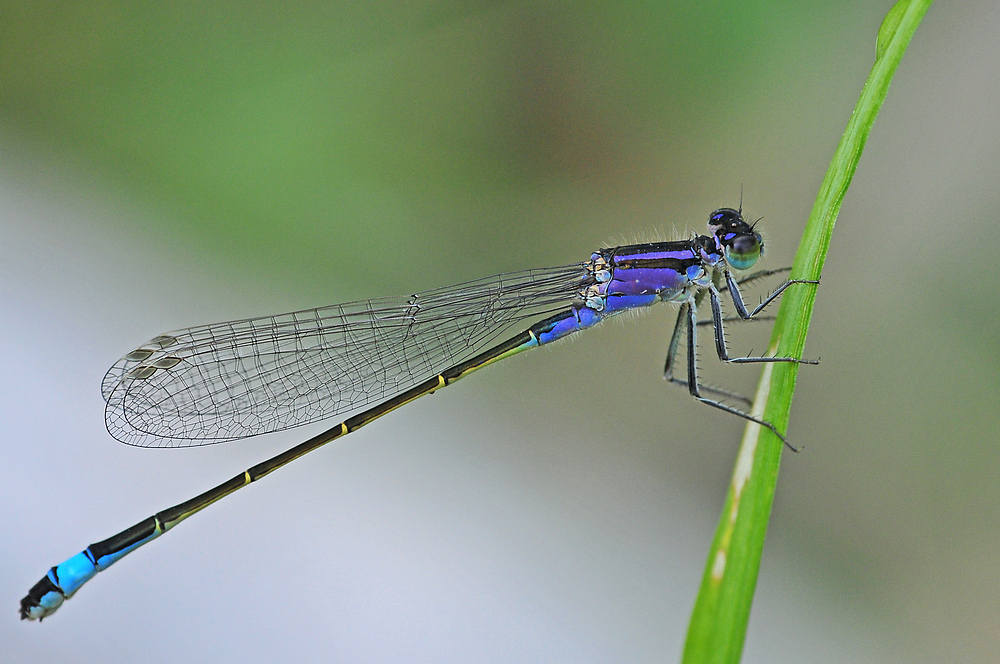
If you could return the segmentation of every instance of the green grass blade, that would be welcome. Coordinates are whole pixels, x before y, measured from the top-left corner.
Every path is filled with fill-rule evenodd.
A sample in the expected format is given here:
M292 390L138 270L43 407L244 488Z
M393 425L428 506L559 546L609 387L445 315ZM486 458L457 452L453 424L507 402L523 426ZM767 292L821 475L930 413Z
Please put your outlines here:
M768 430L750 422L746 428L689 627L683 658L685 664L736 663L741 656L783 449L781 441ZM900 0L888 13L878 33L875 62L825 176L809 218L792 268L791 279L820 279L836 218L874 121L885 98L894 72L932 0ZM798 284L783 294L768 353L801 358L818 287ZM779 430L786 431L798 368L796 364L765 364L751 413L775 424Z

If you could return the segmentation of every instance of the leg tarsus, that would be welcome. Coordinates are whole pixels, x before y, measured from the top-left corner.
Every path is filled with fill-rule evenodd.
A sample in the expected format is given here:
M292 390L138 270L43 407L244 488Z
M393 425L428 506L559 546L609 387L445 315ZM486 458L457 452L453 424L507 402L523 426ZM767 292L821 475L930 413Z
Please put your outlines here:
M701 397L696 397L700 402L714 407L765 427L769 429L793 452L799 452L804 448L793 446L777 429L773 424L732 407L726 405L719 402Z

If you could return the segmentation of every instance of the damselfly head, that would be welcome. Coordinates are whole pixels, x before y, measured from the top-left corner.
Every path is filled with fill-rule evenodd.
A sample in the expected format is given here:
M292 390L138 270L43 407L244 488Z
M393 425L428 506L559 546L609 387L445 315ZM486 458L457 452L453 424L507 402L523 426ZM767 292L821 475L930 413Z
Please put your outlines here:
M728 264L735 269L743 270L752 267L759 258L763 251L763 244L760 234L756 232L752 226L744 220L740 211L730 208L722 208L715 211L710 215L708 223L709 230L715 237L717 242L724 252Z

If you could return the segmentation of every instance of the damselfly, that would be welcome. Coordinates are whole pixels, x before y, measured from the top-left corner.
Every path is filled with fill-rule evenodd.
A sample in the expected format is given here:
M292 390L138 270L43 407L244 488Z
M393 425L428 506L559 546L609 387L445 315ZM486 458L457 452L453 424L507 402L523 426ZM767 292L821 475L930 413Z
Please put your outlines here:
M740 319L752 319L791 284L819 282L788 279L751 311L747 310L732 271L753 267L764 249L760 236L737 209L722 208L709 215L708 234L677 241L630 245L597 251L585 262L554 268L515 272L403 297L354 302L287 314L189 328L160 335L121 358L107 373L102 384L108 431L121 442L142 447L185 447L229 441L290 428L366 408L326 431L189 500L154 515L55 566L21 599L20 618L41 620L51 614L93 576L208 505L333 440L354 431L410 401L444 387L493 362L587 329L616 314L665 301L681 305L668 350L664 377L683 386L701 402L769 428L787 444L781 433L770 423L702 393L734 398L732 393L699 385L696 362L698 306L709 297L717 357L728 363L815 362L787 357L729 357L724 336L719 290L728 290ZM673 370L681 336L687 332L687 379L674 378ZM516 326L528 326L519 333L507 337ZM753 274L744 281L777 271Z

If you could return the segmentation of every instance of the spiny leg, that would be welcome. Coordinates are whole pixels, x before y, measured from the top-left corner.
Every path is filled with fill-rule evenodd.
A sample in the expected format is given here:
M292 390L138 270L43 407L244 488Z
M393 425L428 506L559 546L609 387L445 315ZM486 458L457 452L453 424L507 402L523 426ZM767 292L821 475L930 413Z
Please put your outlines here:
M776 289L755 308L752 312L748 312L743 300L737 283L728 269L725 274L728 289L738 313L742 319L750 319L758 313L779 296L787 288L793 284L805 283L812 284L819 284L818 280L787 280Z
M773 424L753 416L738 409L716 401L702 397L698 386L696 361L697 343L696 338L697 316L696 309L692 301L687 312L688 344L688 386L690 394L700 402L768 428L792 451L798 452L800 450L792 446ZM713 288L713 316L718 297ZM716 333L718 347L719 330L719 326ZM766 360L775 358L763 358Z
M725 343L723 322L737 319L722 317L718 291L713 285L707 289L711 299L712 319L704 321L696 321L697 304L704 298L706 291L701 291L694 300L681 306L669 346L664 371L664 378L670 382L691 388L690 380L693 358L696 353L696 344L692 338L693 327L700 325L713 324L717 353L721 361L729 363L791 362L803 364L818 364L818 361L793 358L761 357L730 358ZM778 288L759 306L752 313L748 313L736 285L786 271L791 268L781 268L774 270L766 270L755 273L734 284L731 273L726 272L726 277L735 306L741 313L739 320L774 320L771 316L755 318L755 315L776 298L792 283L819 283L811 280L795 280L787 281ZM682 325L687 320L692 331L688 334L689 381L673 377L673 367L678 349ZM741 401L752 406L752 401L743 395L723 389L705 385L696 385L694 389ZM731 408L717 402L712 404L727 411ZM694 323L689 322L693 311ZM700 395L695 397L701 399Z
M743 319L737 316L727 316L722 318L722 323L739 321L742 322L749 322L772 321L776 320L776 316L758 316L748 319ZM710 318L709 319L699 320L697 324L699 326L715 325L715 321Z
M785 267L774 269L757 271L736 281L736 283L741 286L777 274L789 272L792 267ZM745 319L735 316L728 316L723 318L723 322L729 322L739 320L764 321L772 321L777 318L774 316L764 316ZM714 324L712 318L698 321L698 326L705 326ZM702 299L698 299L699 306Z
M749 284L754 281L774 275L791 271L791 267L784 267L770 270L761 270L750 274L738 280L736 284L741 285Z
M683 324L686 319L687 310L690 305L685 303L679 307L678 315L668 348L664 369L664 378L670 382L678 382L678 379L673 377L673 366L676 356Z
M689 384L687 380L680 379L673 376L673 368L676 358L681 334L688 317L687 310L691 305L686 303L680 306L674 330L672 334L664 369L664 378L669 382L685 387ZM700 389L723 397L742 401L752 406L751 399L737 393L701 384ZM704 322L709 323L715 322L710 320Z
M724 335L723 318L721 310L721 306L718 292L714 285L710 285L709 289L712 312L712 318L714 325L714 335L717 353L720 360L729 363L789 362L801 364L818 364L818 360L806 360L788 357L751 357L729 358Z

